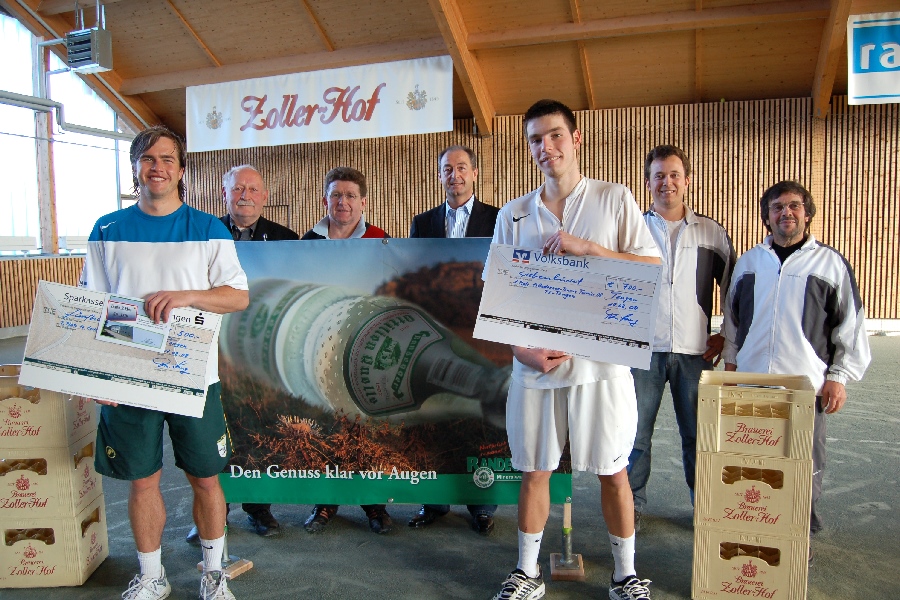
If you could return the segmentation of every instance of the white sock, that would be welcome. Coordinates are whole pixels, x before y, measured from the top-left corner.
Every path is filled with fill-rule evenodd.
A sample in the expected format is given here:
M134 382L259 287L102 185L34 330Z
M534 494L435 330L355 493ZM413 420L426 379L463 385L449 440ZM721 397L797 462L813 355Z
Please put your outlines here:
M526 533L519 530L518 533L519 555L519 560L517 568L523 571L530 577L537 577L539 570L537 564L543 532L533 533Z
M157 550L145 553L138 551L138 558L142 577L149 577L155 579L159 579L162 575L161 552L161 548L158 548Z
M614 562L614 569L613 578L616 582L620 582L630 575L635 575L636 573L634 566L635 542L635 533L627 538L622 538L609 534Z
M203 559L204 571L213 571L222 569L222 563L225 539L224 535L214 540L205 540L201 538L200 541L203 554Z

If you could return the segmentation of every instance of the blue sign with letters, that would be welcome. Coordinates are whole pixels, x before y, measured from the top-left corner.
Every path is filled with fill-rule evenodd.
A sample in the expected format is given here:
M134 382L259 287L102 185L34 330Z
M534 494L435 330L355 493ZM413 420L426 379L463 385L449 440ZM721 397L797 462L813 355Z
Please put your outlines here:
M876 13L878 14L852 15L848 21L848 104L864 104L900 102L900 13Z

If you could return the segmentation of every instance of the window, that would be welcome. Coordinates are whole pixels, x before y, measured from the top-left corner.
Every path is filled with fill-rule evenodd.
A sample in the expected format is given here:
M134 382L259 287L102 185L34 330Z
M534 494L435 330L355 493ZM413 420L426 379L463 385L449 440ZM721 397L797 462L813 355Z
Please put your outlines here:
M128 144L104 138L63 131L58 128L54 117L52 145L58 236L88 236L97 218L133 201L128 199L131 192L131 175L128 160ZM32 110L0 104L0 156L12 179L0 192L0 236L27 236L36 238L39 246L41 237L37 177L37 155L35 114ZM110 106L74 73L60 73L48 76L48 94L51 99L64 104L65 121L104 130L124 129ZM37 95L37 87L33 80L32 65L34 52L40 52L31 33L15 19L0 14L0 50L5 58L3 88L8 91L33 96ZM51 55L50 70L62 69L65 65L57 56Z

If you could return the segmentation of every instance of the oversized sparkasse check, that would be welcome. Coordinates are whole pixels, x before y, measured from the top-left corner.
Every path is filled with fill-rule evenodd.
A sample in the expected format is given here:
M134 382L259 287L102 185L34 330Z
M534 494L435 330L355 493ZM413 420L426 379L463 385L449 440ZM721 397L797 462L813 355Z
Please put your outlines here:
M22 384L171 413L195 417L202 416L206 397L207 377L211 351L217 345L221 315L189 308L172 309L168 332L161 352L143 347L149 326L138 332L142 320L135 318L135 329L123 326L123 320L131 320L132 309L140 315L143 301L128 302L124 297L43 281L39 281L19 380Z
M588 359L646 369L650 364L658 301L656 295L662 270L660 265L587 256L543 255L541 249L529 249L508 245L492 244L486 269L486 279L474 333L475 338L521 346L552 349Z

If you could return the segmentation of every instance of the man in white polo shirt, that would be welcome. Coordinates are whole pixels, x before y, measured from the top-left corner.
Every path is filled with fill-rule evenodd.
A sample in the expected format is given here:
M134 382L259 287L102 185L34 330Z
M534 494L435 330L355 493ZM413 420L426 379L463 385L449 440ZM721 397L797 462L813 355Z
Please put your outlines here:
M628 367L573 357L557 351L513 346L514 364L507 406L507 429L514 467L523 472L518 508L519 561L502 586L495 600L535 600L544 596L546 590L537 560L550 506L549 479L558 465L569 433L572 468L597 473L601 484L601 503L610 538L615 566L608 593L612 600L649 600L649 580L637 578L634 566L634 511L626 469L635 436L637 412L633 381ZM582 177L577 159L582 139L571 110L559 101L539 100L524 114L524 130L532 157L546 178L542 187L505 205L499 213L493 242L543 248L545 253L598 256L659 264L659 251L629 190L621 185Z

